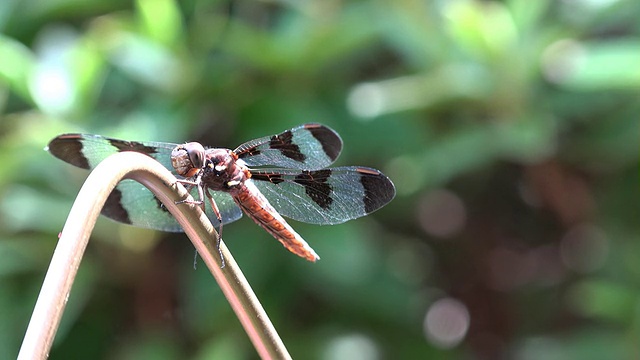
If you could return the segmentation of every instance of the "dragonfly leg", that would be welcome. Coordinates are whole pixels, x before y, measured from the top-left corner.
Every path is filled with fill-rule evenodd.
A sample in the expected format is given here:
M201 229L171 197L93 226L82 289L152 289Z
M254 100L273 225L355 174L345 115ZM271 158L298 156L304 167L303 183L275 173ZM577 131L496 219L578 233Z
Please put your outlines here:
M209 200L212 209L217 219L219 224L218 233L217 243L217 247L221 261L221 268L225 268L225 262L220 248L220 244L222 237L223 224L220 212L217 204L208 189L206 189L206 195Z
M205 211L203 186L201 182L201 176L200 174L196 176L196 180L194 181L183 179L179 179L176 181L184 185L189 193L193 187L198 187L198 200L191 200L187 199L175 202L175 204L188 204L199 205L203 211Z

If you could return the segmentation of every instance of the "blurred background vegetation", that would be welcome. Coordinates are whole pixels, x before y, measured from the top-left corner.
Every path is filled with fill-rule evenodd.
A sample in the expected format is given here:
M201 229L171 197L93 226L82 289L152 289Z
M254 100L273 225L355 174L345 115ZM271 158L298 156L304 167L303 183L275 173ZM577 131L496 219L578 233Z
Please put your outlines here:
M323 258L313 265L285 251L280 244L246 218L224 228L226 241L295 359L632 359L640 355L640 251L638 211L638 162L640 126L640 2L633 0L438 0L303 0L299 1L165 0L3 0L0 9L0 358L15 358L60 231L76 194L87 174L55 159L42 149L53 136L66 132L88 132L126 139L180 142L191 140L230 149L247 140L274 133L305 122L321 122L338 130L346 145L338 164L379 167L394 180L399 194L390 205L368 217L337 226L293 225ZM51 353L51 359L250 359L258 357L205 265L193 270L193 246L183 234L174 235L133 228L101 219L90 242Z

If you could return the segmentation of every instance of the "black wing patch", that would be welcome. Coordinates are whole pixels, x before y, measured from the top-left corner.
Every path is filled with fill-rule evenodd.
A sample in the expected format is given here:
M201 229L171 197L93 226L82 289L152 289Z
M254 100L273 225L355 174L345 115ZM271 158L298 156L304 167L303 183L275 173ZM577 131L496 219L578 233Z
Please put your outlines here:
M114 147L120 152L127 151L131 151L138 152L149 155L155 154L158 152L158 148L154 146L148 146L140 142L119 140L117 139L108 139L109 143Z
M333 201L332 196L332 186L328 181L331 174L331 169L323 169L325 170L311 171L304 171L294 177L296 178L292 181L305 187L306 194L319 206L324 209L328 209L331 205Z
M108 197L102 210L101 213L111 219L127 224L132 224L128 211L123 207L123 196L121 190L117 187L113 189L113 190Z
M360 181L365 192L363 198L366 213L369 214L384 206L394 198L395 194L395 186L387 177L377 170L363 167L359 167L355 170L360 174Z
M84 155L82 137L78 134L64 134L66 135L61 135L53 139L48 145L46 149L53 155L58 158L75 166L85 169L90 169L91 167L88 159Z
M310 132L315 139L321 144L324 152L331 160L333 162L337 159L342 149L342 140L335 131L325 126L317 124L309 124L305 126L306 130Z
M282 155L295 161L303 163L307 157L301 150L300 147L293 142L293 135L291 131L286 131L281 134L272 136L269 143L269 149L279 150Z

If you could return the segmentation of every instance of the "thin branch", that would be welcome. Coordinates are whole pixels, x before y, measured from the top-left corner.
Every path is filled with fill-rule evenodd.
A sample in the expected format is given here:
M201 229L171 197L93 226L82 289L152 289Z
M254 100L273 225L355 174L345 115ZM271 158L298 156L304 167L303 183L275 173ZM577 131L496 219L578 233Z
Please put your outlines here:
M183 199L189 195L182 185L176 183L176 178L163 166L149 157L136 152L124 152L113 155L106 159L93 170L80 191L67 220L56 248L37 301L17 359L45 359L50 349L67 301L71 287L92 230L107 197L119 182L125 178L136 180L150 189L175 217L187 234L224 293L262 359L291 359L283 343L239 268L223 242L220 242L220 248L225 260L225 267L221 269L221 260L215 245L217 233L202 210L198 206L176 205L175 202Z

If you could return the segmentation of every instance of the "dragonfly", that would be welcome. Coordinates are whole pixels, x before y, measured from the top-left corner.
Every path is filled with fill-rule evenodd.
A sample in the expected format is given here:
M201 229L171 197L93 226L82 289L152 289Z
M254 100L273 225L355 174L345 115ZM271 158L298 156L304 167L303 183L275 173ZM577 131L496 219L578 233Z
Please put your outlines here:
M342 149L342 138L332 129L322 124L308 123L276 134L249 141L232 150L224 148L207 148L196 142L177 144L162 142L128 141L90 134L62 134L51 140L46 149L54 156L72 165L89 170L94 168L108 156L118 152L133 151L148 155L175 173L179 182L185 185L195 200L183 200L201 206L214 226L221 232L223 225L238 220L245 214L280 242L289 251L313 263L320 257L283 217L307 223L322 225L338 224L370 214L388 204L395 196L395 185L386 175L375 169L360 166L328 167L337 159ZM145 186L126 178L119 183L109 196L102 210L102 214L115 221L140 227L172 232L183 232L182 227L161 202ZM204 206L206 198L211 206Z

